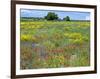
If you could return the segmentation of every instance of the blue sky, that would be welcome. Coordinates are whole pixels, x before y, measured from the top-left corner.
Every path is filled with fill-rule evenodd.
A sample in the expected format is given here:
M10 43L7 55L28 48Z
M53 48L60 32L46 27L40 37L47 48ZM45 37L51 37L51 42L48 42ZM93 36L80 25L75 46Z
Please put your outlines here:
M21 17L43 17L47 15L49 13L47 12L52 12L56 13L59 17L59 18L63 19L64 17L68 16L72 19L70 20L90 20L90 13L88 12L78 12L64 11L55 11L51 10L53 11L47 10L42 10L28 9L21 9Z

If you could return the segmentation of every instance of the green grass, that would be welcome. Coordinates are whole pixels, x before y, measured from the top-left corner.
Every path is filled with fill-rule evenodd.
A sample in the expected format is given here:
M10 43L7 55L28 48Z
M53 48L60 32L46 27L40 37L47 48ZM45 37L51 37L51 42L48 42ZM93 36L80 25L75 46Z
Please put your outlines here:
M21 33L20 37L21 43L21 69L26 69L43 68L49 68L72 67L89 66L90 64L90 44L90 22L77 22L55 21L22 21L21 24L20 29Z

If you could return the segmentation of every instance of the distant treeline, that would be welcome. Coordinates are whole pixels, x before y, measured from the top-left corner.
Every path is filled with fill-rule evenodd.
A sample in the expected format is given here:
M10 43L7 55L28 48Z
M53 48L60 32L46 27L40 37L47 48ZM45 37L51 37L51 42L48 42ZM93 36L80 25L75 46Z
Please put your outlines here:
M53 12L48 12L48 14L46 16L42 17L21 17L21 21L43 21L43 20L47 21L45 20L50 21L86 21L86 22L90 20L70 20L72 19L68 16L67 16L62 19L58 17L58 15Z
M64 17L63 19L59 18L57 14L53 12L47 12L49 13L45 16L41 18L42 17L21 17L22 22L23 21L26 21L27 19L31 21L37 21L42 20L55 21L70 21L70 17L68 16Z
M21 21L46 21L46 19L44 18L32 17L21 17ZM71 20L69 21L80 22L90 22L90 20ZM59 20L54 20L57 21L65 21L62 19L57 19Z
M39 21L46 20L44 18L36 17L21 17L21 21L28 21L26 20L31 21Z

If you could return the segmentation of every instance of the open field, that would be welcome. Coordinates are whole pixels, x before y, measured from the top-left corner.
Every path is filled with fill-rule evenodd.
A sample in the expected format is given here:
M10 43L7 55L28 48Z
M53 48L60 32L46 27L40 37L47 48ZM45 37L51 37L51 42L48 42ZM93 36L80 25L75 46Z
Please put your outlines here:
M20 48L21 54L21 69L28 69L45 68L53 68L70 67L76 67L89 66L90 64L90 22L82 22L64 21L21 21L20 32L20 37L21 43L20 41L21 50Z

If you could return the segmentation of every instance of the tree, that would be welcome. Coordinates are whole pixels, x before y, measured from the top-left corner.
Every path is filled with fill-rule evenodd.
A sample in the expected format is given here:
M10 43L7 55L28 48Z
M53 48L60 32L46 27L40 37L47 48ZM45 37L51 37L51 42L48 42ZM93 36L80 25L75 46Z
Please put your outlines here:
M64 21L70 21L70 17L69 16L65 16L67 17L63 18Z
M58 15L52 12L48 12L47 16L45 16L45 19L48 20L57 20L58 19Z

